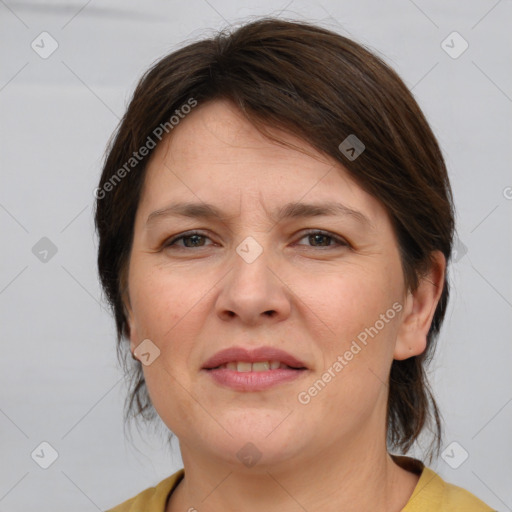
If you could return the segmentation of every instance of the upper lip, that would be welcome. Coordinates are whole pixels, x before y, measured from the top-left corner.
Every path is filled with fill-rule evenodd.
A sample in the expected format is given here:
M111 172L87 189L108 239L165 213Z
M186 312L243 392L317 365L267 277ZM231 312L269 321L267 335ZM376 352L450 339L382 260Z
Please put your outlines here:
M231 347L220 351L215 354L204 363L203 369L212 369L224 364L231 362L248 362L279 361L293 368L305 368L306 366L303 362L297 359L290 354L280 349L266 346L262 347L247 349L240 347Z

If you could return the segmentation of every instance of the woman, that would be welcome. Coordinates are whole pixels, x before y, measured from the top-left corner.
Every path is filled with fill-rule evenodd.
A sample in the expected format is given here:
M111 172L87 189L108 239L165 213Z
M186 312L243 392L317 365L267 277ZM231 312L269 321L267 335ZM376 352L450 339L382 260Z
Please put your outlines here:
M111 510L116 512L143 511L155 512L240 510L291 511L487 511L492 510L470 492L445 482L419 460L389 452L405 453L427 427L435 432L430 455L439 451L441 440L440 417L423 369L432 352L446 310L449 290L446 275L452 247L454 216L450 184L439 146L415 100L395 72L359 45L339 35L312 25L265 18L185 47L160 60L143 76L109 149L96 196L96 224L99 235L98 265L102 284L115 313L120 356L130 347L134 362L127 415L153 419L156 412L179 441L184 469Z

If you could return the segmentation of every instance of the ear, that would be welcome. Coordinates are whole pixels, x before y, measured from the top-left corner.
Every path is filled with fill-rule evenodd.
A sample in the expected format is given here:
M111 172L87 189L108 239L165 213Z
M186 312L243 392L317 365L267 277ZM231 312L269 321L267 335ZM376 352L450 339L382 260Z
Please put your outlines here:
M413 292L409 291L406 298L400 327L397 336L394 353L394 359L403 360L423 353L427 345L427 335L430 328L435 311L443 290L446 268L446 260L442 252L434 251L431 256L431 265L427 274L421 277L417 289Z

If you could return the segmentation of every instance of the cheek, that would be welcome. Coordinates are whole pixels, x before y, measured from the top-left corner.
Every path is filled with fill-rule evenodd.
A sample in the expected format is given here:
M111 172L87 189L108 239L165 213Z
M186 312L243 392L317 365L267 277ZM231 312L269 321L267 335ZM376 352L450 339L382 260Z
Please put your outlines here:
M322 379L322 374L328 373L325 377L326 385L320 384L322 397L320 401L328 408L343 406L359 411L362 404L371 402L376 399L385 388L398 327L398 314L395 308L400 308L398 300L400 289L391 273L384 273L379 270L363 269L355 267L341 275L337 274L325 279L325 287L320 286L321 279L313 288L315 292L314 298L309 290L311 301L308 305L314 313L329 329L323 331L325 335L318 338L317 343L323 358L322 364L317 373Z
M163 420L175 434L186 434L181 429L181 425L193 420L192 416L197 406L189 393L183 391L189 388L190 378L188 364L190 350L197 335L197 313L201 305L200 301L209 288L203 289L190 279L179 272L169 272L164 269L145 267L141 265L130 277L130 294L137 331L138 343L145 339L150 339L158 348L160 353L153 363L142 367L148 392L154 407Z
M158 267L154 268L150 267L145 268L141 265L131 276L130 287L130 295L139 337L146 337L153 340L157 343L163 344L164 340L172 336L172 332L180 330L182 322L186 321L188 314L193 313L193 309L207 293L209 288L203 280L191 279L178 270L167 271Z
M334 346L341 348L355 336L371 326L387 311L400 296L399 289L391 272L382 272L378 269L356 267L352 266L342 272L338 271L319 278L309 280L301 284L297 283L298 296L308 297L304 301L314 314L329 328L328 335L334 342Z
M160 354L153 364L143 367L147 385L153 401L158 402L161 391L165 387L163 399L173 392L169 387L176 391L180 389L178 382L187 387L191 376L191 355L200 337L208 305L208 296L215 281L200 274L181 271L175 268L171 270L165 267L145 265L139 263L130 277L130 295L133 307L137 339L133 342L137 344L148 338L158 347Z

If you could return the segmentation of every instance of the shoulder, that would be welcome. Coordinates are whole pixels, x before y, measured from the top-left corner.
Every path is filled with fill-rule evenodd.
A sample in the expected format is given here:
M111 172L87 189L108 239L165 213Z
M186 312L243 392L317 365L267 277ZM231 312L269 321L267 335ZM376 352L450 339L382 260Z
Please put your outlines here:
M486 504L473 494L467 490L444 480L434 471L428 467L424 467L417 485L403 512L421 512L425 511L452 512L493 512L493 509Z
M150 487L113 508L108 509L106 512L139 512L143 510L147 512L165 512L168 495L169 496L184 476L184 469L180 470L160 482L155 487Z
M441 510L445 509L455 512L493 512L493 509L469 491L461 487L445 481L441 477L431 470L430 471L434 474L439 481L439 486L442 486L443 491L442 494Z

